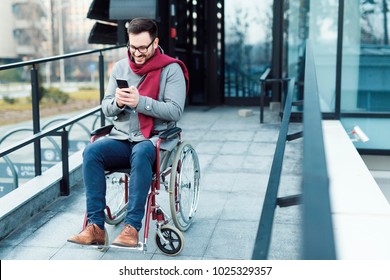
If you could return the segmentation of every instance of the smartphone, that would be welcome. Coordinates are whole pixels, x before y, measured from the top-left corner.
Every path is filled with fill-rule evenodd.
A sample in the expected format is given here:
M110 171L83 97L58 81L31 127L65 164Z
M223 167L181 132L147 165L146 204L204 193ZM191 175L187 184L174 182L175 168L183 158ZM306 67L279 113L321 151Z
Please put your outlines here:
M117 79L116 81L119 88L127 88L129 87L127 81L125 80Z

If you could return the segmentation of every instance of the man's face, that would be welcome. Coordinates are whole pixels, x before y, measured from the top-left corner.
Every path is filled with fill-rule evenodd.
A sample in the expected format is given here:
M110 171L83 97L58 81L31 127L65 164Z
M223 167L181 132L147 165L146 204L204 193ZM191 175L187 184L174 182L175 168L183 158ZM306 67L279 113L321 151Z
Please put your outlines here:
M148 32L143 32L139 34L134 34L130 33L129 36L129 48L128 48L133 59L136 64L143 64L153 56L155 52L155 50L158 46L158 38L151 38Z

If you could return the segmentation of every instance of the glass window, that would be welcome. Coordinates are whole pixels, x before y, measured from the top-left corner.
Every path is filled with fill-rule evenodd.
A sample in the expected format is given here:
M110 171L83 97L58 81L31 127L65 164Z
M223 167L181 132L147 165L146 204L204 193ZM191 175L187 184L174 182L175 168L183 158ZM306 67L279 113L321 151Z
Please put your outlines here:
M341 108L342 112L357 112L361 113L372 112L390 112L390 57L389 36L388 32L389 24L387 19L389 15L388 11L387 0L381 1L346 1L345 14L344 28L343 47L343 68L342 76L343 78L341 100Z
M335 112L335 93L337 42L338 12L338 0L332 0L323 1L313 0L306 0L304 1L288 1L286 17L286 22L288 35L287 43L288 59L287 63L288 71L288 76L293 77L302 82L304 73L304 60L306 40L310 39L313 49L316 66L318 85L321 102L321 108L323 112ZM302 88L299 88L300 94L302 94Z
M390 111L390 57L389 36L388 32L389 26L388 19L389 15L388 4L387 0L379 1L345 1L342 67L341 114L356 113L360 113L359 117L352 118L347 116L342 117L342 122L347 130L356 125L360 127L367 135L371 140L365 143L359 142L354 142L357 148L367 149L390 150L390 144L386 137L382 136L390 129L389 119L385 117ZM380 114L384 118L375 118L375 114Z
M225 0L225 99L226 102L230 98L238 99L257 97L260 95L259 78L270 65L271 60L272 40L272 6L273 0L265 0L261 1L253 0L244 1L240 0Z
M346 130L350 132L354 126L359 126L371 139L367 142L354 142L357 148L371 150L390 150L390 142L378 134L390 131L390 78L389 15L389 0L371 1L362 1L344 1L344 13L341 66L340 110L341 120ZM331 113L336 111L336 75L338 24L339 0L304 0L302 1L288 1L286 8L288 71L288 75L296 77L301 82L303 76L304 48L307 37L312 42L322 111Z

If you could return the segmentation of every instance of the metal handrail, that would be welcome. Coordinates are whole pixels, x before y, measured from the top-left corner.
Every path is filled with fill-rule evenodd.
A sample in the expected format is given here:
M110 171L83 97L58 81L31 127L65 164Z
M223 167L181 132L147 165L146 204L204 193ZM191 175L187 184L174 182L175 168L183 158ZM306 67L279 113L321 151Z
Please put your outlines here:
M14 63L0 66L0 71L14 68L18 68L27 66L31 66L31 86L32 108L32 129L34 135L24 140L14 144L10 147L0 149L0 158L29 144L34 143L34 164L35 176L41 175L42 171L41 144L41 138L49 136L60 136L61 140L62 152L61 151L63 177L61 181L61 195L69 195L69 178L68 145L69 147L68 133L66 127L92 114L100 112L100 125L105 126L105 117L100 109L100 106L88 111L81 115L70 120L57 125L50 129L45 129L41 132L40 124L39 101L39 87L38 70L37 65L43 63L96 53L99 53L99 84L100 102L104 96L104 61L103 52L121 48L126 46L124 45L117 46L93 50L89 50L77 52L56 56L49 57Z
M302 186L303 218L304 222L303 231L303 259L336 259L335 246L330 201L329 186L322 128L322 116L318 91L318 87L313 53L311 44L307 41L306 49L304 96L303 127L305 135L303 139L303 179Z
M306 49L303 115L303 133L287 134L288 127L291 115L291 107L295 105L292 99L295 80L291 79L288 85L288 89L281 126L271 169L254 248L252 259L267 259L271 240L276 205L282 207L303 203L303 218L302 257L309 260L336 259L329 191L329 181L326 164L322 127L322 115L318 93L318 88L313 54L311 46L307 41ZM286 142L301 137L304 132L303 155L302 194L281 198L277 198L283 163L283 159Z
M282 94L282 104L284 104L283 98L284 96L284 84L289 81L290 81L291 78L268 78L269 73L271 72L271 68L268 68L264 74L259 78L260 84L260 123L264 123L264 111L266 92L266 87L268 83L275 83L280 84L280 86Z
M8 156L9 155L4 155L4 159L10 170L12 174L13 180L14 189L18 188L19 184L19 179L18 174L14 165L12 161ZM13 130L12 130L5 134L0 140L0 145L9 137L14 134L20 132L27 131L32 132L32 128L18 128ZM54 147L55 151L56 150L59 154L61 150L59 146L50 135L47 138L51 143Z
M268 77L271 71L271 69L272 68L268 67L261 76L259 80L260 82L260 123L263 123L264 117L264 111L266 90L266 80Z
M50 136L61 136L61 146L62 150L61 154L62 160L62 179L60 185L60 191L61 195L69 195L70 191L69 180L69 169L68 146L68 132L66 129L66 127L75 123L87 117L88 116L100 111L101 107L99 106L92 109L69 120L63 122L45 130L39 132L25 139L4 148L0 149L0 158L1 158L19 149L24 147L29 144L34 143L41 140L42 138Z
M284 111L278 138L272 164L268 183L258 228L252 259L267 259L271 240L272 229L274 218L275 209L277 205L277 195L281 176L285 147L288 135L288 128L290 121L291 110L295 83L295 79L291 78L288 83L288 90L285 104Z
M4 155L2 158L4 159L9 169L12 174L13 180L13 188L15 189L19 187L19 177L17 171L13 162L8 156L9 155ZM25 131L32 132L32 128L23 127L21 128L17 128L8 132L0 138L0 146L7 139L11 136L16 133ZM78 125L86 132L89 137L90 133L90 130L85 125L78 121L68 125L68 132L70 133L74 125ZM68 118L58 118L50 121L46 123L45 124L42 128L44 130L55 123L58 123L63 122L68 120ZM52 136L47 136L47 138L52 145L53 145L54 149L57 153L57 154L61 154L61 148L53 138ZM97 116L98 119L101 116ZM94 127L92 127L93 131Z
M101 105L89 110L88 111L70 119L66 121L64 121L52 127L39 132L25 139L15 143L12 145L0 149L0 157L2 157L23 147L34 142L34 141L53 134L59 130L63 129L70 125L79 121L87 117L88 116L100 111Z
M74 57L87 55L95 53L99 53L124 47L127 45L119 45L121 46L117 46L104 48L99 49L82 51L66 54L48 57L19 62L7 64L5 65L0 65L0 71L15 68L45 63L58 60L70 58Z

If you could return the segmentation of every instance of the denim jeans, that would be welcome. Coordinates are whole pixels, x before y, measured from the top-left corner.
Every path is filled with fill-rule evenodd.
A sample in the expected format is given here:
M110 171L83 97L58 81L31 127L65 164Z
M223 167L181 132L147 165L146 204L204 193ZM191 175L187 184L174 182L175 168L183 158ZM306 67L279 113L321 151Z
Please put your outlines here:
M156 156L156 151L155 147L151 141L144 141L135 143L124 140L117 140L108 138L104 138L87 146L83 154L83 169L84 183L86 190L86 197L87 217L90 222L97 224L100 228L104 228L105 215L104 213L105 205L106 183L104 170L115 168L131 168L129 188L129 198L128 211L124 222L131 225L139 231L141 228L145 210L145 205L152 179L152 169Z

